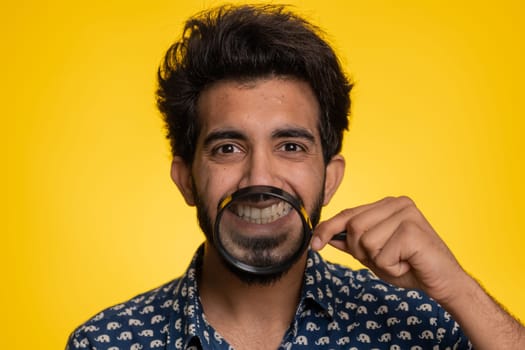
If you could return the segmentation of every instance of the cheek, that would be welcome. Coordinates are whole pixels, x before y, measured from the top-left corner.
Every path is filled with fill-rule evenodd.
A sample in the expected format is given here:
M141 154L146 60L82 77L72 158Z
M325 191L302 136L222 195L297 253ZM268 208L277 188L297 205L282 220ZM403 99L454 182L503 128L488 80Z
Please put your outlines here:
M305 169L300 170L302 171L290 172L289 175L290 183L294 190L301 195L303 200L308 207L315 204L313 203L319 200L319 196L322 192L324 188L324 173L323 168L313 167Z
M307 184L310 186L317 187L322 185L324 180L324 166L317 164L311 164L295 169L288 167L289 178L294 179L295 182L300 182L306 185Z
M195 181L195 185L201 198L209 207L209 209L215 210L215 207L222 197L236 188L233 173L231 170L223 166L219 167L213 167L202 165L194 167L193 172Z

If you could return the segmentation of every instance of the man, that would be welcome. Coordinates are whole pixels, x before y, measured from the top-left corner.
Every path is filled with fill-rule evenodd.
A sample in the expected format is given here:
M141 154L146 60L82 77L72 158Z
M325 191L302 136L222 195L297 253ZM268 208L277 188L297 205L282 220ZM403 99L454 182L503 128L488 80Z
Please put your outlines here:
M125 349L182 348L226 349L357 348L404 349L460 348L499 349L525 348L525 328L496 304L463 269L412 201L407 197L389 198L347 210L319 224L321 207L329 203L343 176L344 160L340 154L343 134L348 124L350 83L345 76L333 51L321 38L318 29L281 7L267 6L221 7L201 14L187 21L182 38L169 49L159 71L158 105L165 118L173 154L171 177L189 205L196 206L200 225L207 239L182 277L124 303L102 311L71 334L67 348ZM214 235L218 204L226 196L252 186L273 186L300 199L315 229L310 247L283 271L261 274L247 272L227 262L219 252ZM272 264L276 258L272 253L291 232L271 233L246 237L236 246L252 260ZM354 256L371 270L354 271L324 261L317 252L328 243ZM273 201L262 197L259 203L246 204L248 216L272 210ZM293 214L281 214L258 225L266 227ZM340 241L332 238L346 230L346 237Z

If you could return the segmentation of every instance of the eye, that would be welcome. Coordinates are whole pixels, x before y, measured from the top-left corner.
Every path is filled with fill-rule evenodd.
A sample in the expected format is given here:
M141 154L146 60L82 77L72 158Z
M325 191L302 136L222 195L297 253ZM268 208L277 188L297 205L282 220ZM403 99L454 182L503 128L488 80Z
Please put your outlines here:
M236 153L240 153L242 151L241 150L237 145L229 143L225 143L227 144L222 144L217 146L212 149L212 154L215 155L223 155Z
M291 142L285 142L287 143L283 143L280 147L280 151L281 150L285 152L300 152L305 151L305 147L304 146L297 143Z

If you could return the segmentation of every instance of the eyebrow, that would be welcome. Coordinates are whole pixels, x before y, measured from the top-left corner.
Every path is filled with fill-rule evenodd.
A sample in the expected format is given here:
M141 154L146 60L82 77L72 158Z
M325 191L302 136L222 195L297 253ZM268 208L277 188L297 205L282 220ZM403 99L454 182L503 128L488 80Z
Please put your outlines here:
M218 130L212 132L206 136L203 143L205 147L209 146L212 143L219 140L231 139L236 140L245 140L247 139L245 135L240 132L233 130Z
M291 127L289 128L278 129L272 133L272 138L297 138L304 139L308 141L313 143L315 142L315 138L313 134L309 131L306 129L298 127Z
M297 138L304 139L310 142L314 143L315 139L314 135L306 129L298 127L289 127L275 130L271 135L273 139L288 138ZM234 130L218 130L212 132L206 136L203 143L205 148L210 145L210 144L219 140L247 140L246 135L238 131Z

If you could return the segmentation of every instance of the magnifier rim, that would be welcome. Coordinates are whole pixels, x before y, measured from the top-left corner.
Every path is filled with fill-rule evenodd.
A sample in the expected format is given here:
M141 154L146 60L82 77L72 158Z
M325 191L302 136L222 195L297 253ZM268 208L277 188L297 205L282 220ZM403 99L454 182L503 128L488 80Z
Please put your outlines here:
M295 262L304 252L308 246L312 233L312 225L309 217L301 201L290 194L279 188L271 186L264 186L251 186L242 188L230 195L226 196L219 201L217 214L215 222L213 235L216 246L222 256L232 265L239 269L250 273L262 275L275 273L284 271ZM299 213L303 226L303 239L299 248L291 257L278 264L267 266L254 266L243 262L232 256L226 249L219 238L219 224L224 212L234 200L250 196L255 194L262 194L278 198L289 203Z

